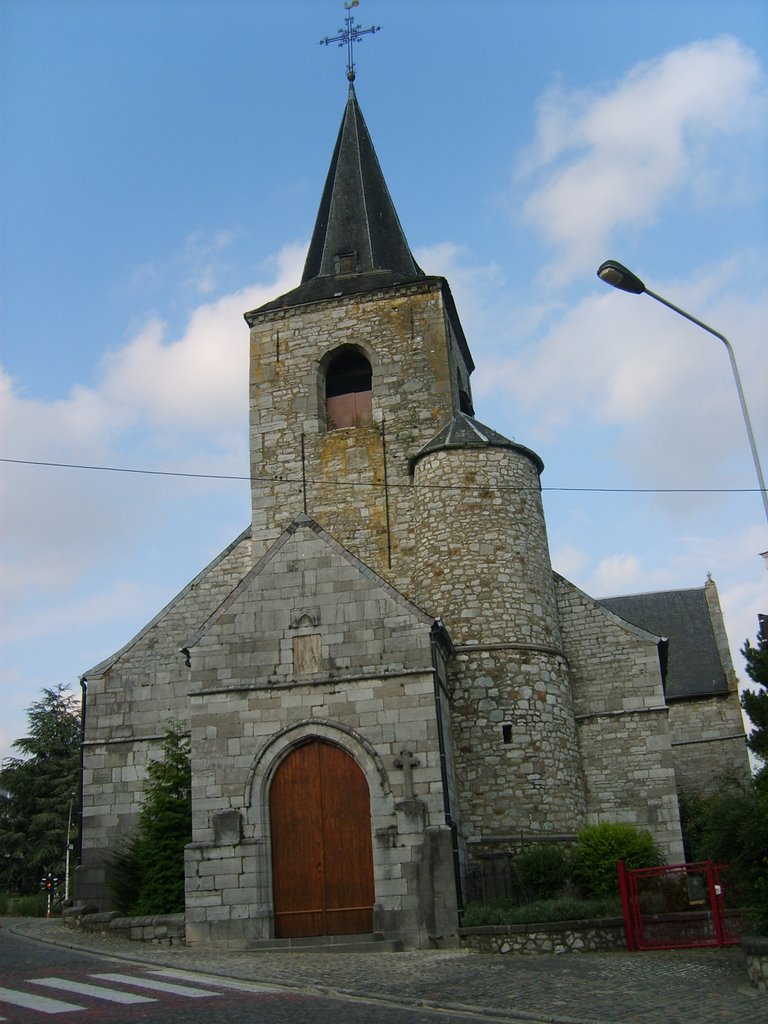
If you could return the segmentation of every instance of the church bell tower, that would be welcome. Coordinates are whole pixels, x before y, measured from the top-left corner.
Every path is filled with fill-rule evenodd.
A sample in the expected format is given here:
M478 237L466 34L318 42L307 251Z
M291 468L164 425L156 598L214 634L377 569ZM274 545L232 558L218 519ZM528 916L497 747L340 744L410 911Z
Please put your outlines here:
M299 287L245 315L251 329L250 414L254 561L302 511L415 605L446 625L457 651L453 663L453 730L459 756L455 768L464 833L479 842L484 834L574 830L583 823L584 797L567 665L563 654L539 480L543 464L536 454L475 420L469 380L474 366L446 279L425 274L412 255L387 188L352 83Z
M306 512L336 539L377 572L407 592L414 517L411 457L460 411L471 412L469 377L474 367L446 280L424 274L410 251L378 161L352 83L299 287L245 315L250 328L250 408L253 538L256 558L299 512Z

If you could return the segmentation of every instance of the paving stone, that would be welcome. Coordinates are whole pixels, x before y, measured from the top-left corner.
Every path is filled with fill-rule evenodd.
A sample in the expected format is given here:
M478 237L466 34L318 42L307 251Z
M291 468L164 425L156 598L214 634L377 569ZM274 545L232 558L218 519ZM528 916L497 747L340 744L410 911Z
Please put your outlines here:
M207 950L136 943L107 936L88 936L65 927L60 921L4 919L2 924L26 936L113 956L281 986L295 990L331 991L389 1000L401 1005L428 1005L448 1009L485 1011L508 1021L543 1021L552 1024L764 1024L768 1016L768 996L749 989L743 952L738 947L633 953L594 953L540 956L490 956L467 950L424 950L399 952L337 954Z

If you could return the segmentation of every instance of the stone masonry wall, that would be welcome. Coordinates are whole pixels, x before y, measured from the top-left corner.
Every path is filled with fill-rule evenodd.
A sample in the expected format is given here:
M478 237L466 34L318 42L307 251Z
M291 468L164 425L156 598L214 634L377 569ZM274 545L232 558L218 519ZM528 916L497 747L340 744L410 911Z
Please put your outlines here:
M674 763L668 714L663 695L656 638L619 618L555 573L563 643L570 669L584 773L588 820L625 822L650 830L672 864L683 859Z
M490 447L439 450L424 457L416 464L414 479L418 496L416 526L418 540L416 585L423 606L438 609L456 645L457 656L450 669L458 799L463 836L474 844L491 834L571 831L584 823L581 769L566 662L562 654L556 604L536 463L523 449Z
M446 827L431 648L431 621L307 521L291 530L256 568L189 647L196 690L192 696L194 843L187 853L188 940L240 945L273 935L268 799L270 780L277 765L297 744L314 737L339 745L355 759L367 778L371 799L377 925L415 945L429 944L428 933L456 930L456 915L449 831ZM295 638L317 636L315 665L295 662Z
M419 543L415 556L415 586L420 606L438 609L456 645L513 643L560 649L556 604L537 467L530 457L513 449L487 446L437 450L418 461L413 475L418 504L413 525Z
M122 841L135 830L148 760L160 758L164 731L173 720L189 727L190 674L179 649L193 628L206 619L251 567L250 539L245 533L206 568L120 652L88 672L83 775L83 859L75 874L75 897L105 910L112 905L106 879L106 862Z
M677 782L680 792L687 794L714 792L725 778L746 782L751 777L743 720L736 690L725 694L691 700L669 702L669 717Z
M448 325L441 279L428 278L421 282L361 295L353 295L286 310L249 314L251 329L250 413L254 542L257 557L303 509L341 543L409 597L413 550L413 490L407 462L459 409L457 367L461 365L464 380L469 376L463 357ZM372 365L373 425L329 431L324 408L325 370L332 354L345 344L363 351Z
M746 740L745 724L740 705L737 678L734 668L716 586L710 576L705 583L704 592L715 641L728 685L728 693L694 699L670 701L670 724L679 792L687 794L712 792L724 777L746 782L751 776Z
M568 678L564 658L531 650L463 649L459 652L451 674L455 684L452 711L458 798L462 831L476 853L482 840L493 845L493 836L570 832L583 826L585 819L581 766Z

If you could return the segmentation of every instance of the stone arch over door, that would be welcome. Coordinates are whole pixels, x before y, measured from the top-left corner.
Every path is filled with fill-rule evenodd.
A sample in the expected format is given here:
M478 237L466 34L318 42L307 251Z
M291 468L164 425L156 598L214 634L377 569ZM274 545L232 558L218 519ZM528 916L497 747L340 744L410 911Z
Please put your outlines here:
M310 738L290 751L277 767L272 778L269 798L272 876L275 936L284 937L367 933L373 930L374 879L371 828L370 795L365 775L350 755L340 747L323 739Z
M397 820L392 793L384 764L372 745L356 731L340 724L318 719L307 719L279 731L265 742L255 760L249 778L245 795L246 834L254 838L259 846L259 885L265 909L273 920L270 932L274 934L272 834L270 815L270 790L281 765L301 746L312 741L323 741L344 751L357 766L365 778L370 800L368 827L372 842L373 879L375 894L381 881L390 878L392 869L392 836L397 830Z

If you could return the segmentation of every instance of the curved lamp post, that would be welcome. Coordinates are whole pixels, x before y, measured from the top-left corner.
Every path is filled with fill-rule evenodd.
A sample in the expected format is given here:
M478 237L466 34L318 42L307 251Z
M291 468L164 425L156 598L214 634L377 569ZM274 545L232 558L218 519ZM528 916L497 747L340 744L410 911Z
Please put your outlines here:
M768 522L768 496L744 394L732 346L725 336L695 317L649 289L645 285L637 276L617 261L609 260L602 263L597 271L597 276L606 283L620 290L635 294L646 294L717 338L726 346L737 390L757 476L766 519Z

